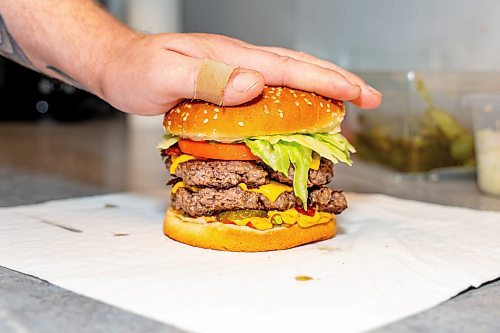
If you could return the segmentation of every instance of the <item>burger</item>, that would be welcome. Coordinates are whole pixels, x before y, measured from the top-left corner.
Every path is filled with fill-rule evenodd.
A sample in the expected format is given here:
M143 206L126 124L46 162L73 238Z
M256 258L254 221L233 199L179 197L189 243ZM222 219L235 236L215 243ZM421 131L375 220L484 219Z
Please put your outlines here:
M334 100L312 93L284 87L265 87L261 95L249 102L238 106L221 106L197 100L183 102L164 115L165 134L158 146L171 176L171 206L167 209L164 221L164 234L180 242L199 247L220 250L253 252L285 249L333 237L336 232L335 216L347 208L346 199L342 192L327 186L333 178L334 163L343 162L351 165L350 153L355 150L340 133L340 124L344 116L344 105L342 101Z

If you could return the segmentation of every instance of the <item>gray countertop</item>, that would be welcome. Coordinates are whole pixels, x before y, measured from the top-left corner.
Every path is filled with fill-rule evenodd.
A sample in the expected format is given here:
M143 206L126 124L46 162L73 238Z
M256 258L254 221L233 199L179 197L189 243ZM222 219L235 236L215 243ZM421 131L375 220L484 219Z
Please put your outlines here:
M120 191L132 191L145 192L162 190L167 177L156 152L153 148L161 133L161 128L129 131L123 119L119 118L76 124L34 124L10 123L0 124L0 207L41 202L49 200ZM152 332L181 332L174 328L62 289L34 277L0 267L0 332L103 332L147 331ZM359 163L350 169L341 167L336 169L335 186L349 191L385 193L405 198L450 205L463 206L480 209L500 210L500 199L482 195L478 192L473 178L446 175L444 180L427 180L404 177L382 169ZM373 332L419 332L428 331L451 332L500 332L500 280L495 280L477 289L471 289L431 309L381 328Z

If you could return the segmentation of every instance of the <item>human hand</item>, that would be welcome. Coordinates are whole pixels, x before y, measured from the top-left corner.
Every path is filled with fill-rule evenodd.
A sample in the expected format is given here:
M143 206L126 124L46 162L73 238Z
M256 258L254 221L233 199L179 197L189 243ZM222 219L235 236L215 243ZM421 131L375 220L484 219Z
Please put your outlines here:
M204 59L215 60L238 68L233 72L224 92L223 105L237 105L257 97L265 85L282 86L314 92L324 96L341 100L346 100L366 109L376 108L381 102L382 98L381 94L369 86L359 77L331 63L304 53L282 48L256 46L227 36L207 34L161 34L157 35L138 35L111 55L103 70L100 95L115 107L125 112L143 115L157 115L166 112L182 100L194 98L196 81L199 69Z

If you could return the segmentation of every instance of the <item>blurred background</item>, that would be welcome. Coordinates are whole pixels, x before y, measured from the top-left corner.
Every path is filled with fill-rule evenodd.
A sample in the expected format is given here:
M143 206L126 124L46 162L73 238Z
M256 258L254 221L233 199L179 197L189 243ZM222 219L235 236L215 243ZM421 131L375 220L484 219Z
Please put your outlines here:
M483 170L483 192L495 194L497 190L486 189L484 184L491 183L489 174L500 174L500 169L486 170L489 165L500 164L500 154L482 158L483 146L498 148L491 143L499 129L497 111L493 110L500 90L500 24L498 20L500 2L496 0L421 0L409 1L387 0L329 0L182 0L109 0L101 1L115 16L139 30L150 32L203 32L224 34L258 44L275 45L301 50L332 61L359 74L384 94L384 104L376 111L361 111L349 105L346 133L358 149L357 171L366 177L376 177L378 182L368 186L365 178L358 184L353 180L338 180L348 190L383 192L409 197L404 191L409 182L418 187L420 183L441 181L457 189L475 181L476 168ZM0 95L3 103L0 113L0 149L5 152L0 158L0 166L19 168L71 179L109 190L146 189L163 181L166 176L154 146L162 134L161 119L125 116L91 95L24 69L4 59L0 59ZM456 204L467 205L468 200L479 200L480 205L491 205L489 199L466 198ZM427 188L420 196L423 200L440 201L439 194L431 200ZM473 121L474 117L484 118L485 110L491 121ZM491 133L479 136L479 131Z
M242 1L218 0L207 1L199 0L183 0L183 30L188 31L203 31L226 34L260 44L274 44L305 51L334 62L341 66L355 70L372 71L388 70L489 71L500 69L498 58L500 48L497 37L500 33L497 14L500 10L500 2L493 0L418 0L414 1L382 0L373 1L359 0L344 1L340 0L264 0Z

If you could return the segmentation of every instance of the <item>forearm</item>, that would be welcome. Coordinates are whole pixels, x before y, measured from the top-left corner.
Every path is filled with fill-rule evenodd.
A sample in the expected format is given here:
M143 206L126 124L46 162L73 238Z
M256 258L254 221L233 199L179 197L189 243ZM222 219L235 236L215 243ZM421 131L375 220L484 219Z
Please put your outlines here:
M128 44L140 36L116 20L102 9L92 0L0 0L0 54L5 56L23 65L85 89L97 95L102 97L103 93L102 81L106 66L111 61L116 58L116 54L125 50Z

